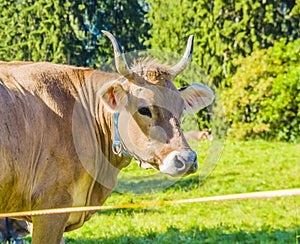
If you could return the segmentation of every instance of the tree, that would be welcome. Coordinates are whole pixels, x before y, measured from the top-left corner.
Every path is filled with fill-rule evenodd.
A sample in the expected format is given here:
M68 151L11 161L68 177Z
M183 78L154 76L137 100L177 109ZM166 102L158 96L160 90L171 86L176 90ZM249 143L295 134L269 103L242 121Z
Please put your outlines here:
M197 0L193 1L187 0L176 0L170 1L154 0L150 0L150 4L151 10L149 16L151 27L150 33L152 37L147 43L153 48L157 49L178 50L183 49L188 35L195 34L195 45L193 61L202 67L213 80L216 85L219 85L223 79L233 74L236 68L233 64L233 60L239 56L248 56L255 50L271 47L275 41L285 37L288 42L297 39L299 36L300 7L297 5L295 0L264 0L260 1L250 0Z
M100 0L80 1L76 1L72 1L71 8L74 18L73 24L76 26L76 33L77 37L83 44L84 48L81 54L87 65L92 66L99 66L110 57L113 57L113 53L110 41L102 35L101 30L106 30L115 34L126 52L138 49L143 49L143 42L150 37L148 33L150 26L145 17L147 9L146 3L144 1L132 0L112 0L98 1ZM98 38L99 36L104 38Z
M37 61L68 62L72 53L78 53L80 44L76 39L73 31L69 27L69 23L67 9L67 5L60 1L55 1L39 0L37 1L1 1L0 4L1 11L0 20L0 25L2 30L0 33L0 43L1 47L0 52L0 56L1 60L28 60Z
M113 56L111 45L106 38L102 38L100 30L108 30L116 34L124 46L126 50L138 49L142 48L143 41L148 38L148 30L150 26L145 19L144 1L130 0L92 0L88 1L70 0L65 1L61 0L55 0L51 1L43 0L31 0L27 1L21 0L19 1L0 1L0 7L1 11L0 16L0 26L2 31L0 33L0 59L5 61L14 60L21 60L44 61L59 62L87 66L98 66L109 57Z

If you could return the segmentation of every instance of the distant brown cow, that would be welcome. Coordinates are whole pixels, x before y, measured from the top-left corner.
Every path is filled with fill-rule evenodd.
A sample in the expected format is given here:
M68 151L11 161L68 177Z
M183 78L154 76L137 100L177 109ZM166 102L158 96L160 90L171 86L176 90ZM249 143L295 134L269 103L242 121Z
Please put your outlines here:
M16 211L55 208L73 206L102 205L116 183L119 170L128 165L133 157L144 168L154 168L164 173L175 176L182 176L195 172L197 168L197 156L187 143L179 124L180 118L183 112L194 112L210 104L214 96L210 89L198 83L177 91L173 83L174 78L186 67L191 57L193 46L193 35L189 39L185 53L179 63L172 67L161 65L151 60L138 61L129 69L117 39L111 33L103 32L111 40L114 48L117 73L107 73L99 70L47 63L36 63L24 62L0 63L0 212L7 213ZM33 223L32 242L36 244L59 243L64 232L78 228L92 216L90 212L57 215L37 216L24 216L23 219Z
M185 138L188 140L195 140L199 141L212 140L213 138L213 136L208 132L210 131L203 130L205 131L191 130L193 131L188 131L184 133Z

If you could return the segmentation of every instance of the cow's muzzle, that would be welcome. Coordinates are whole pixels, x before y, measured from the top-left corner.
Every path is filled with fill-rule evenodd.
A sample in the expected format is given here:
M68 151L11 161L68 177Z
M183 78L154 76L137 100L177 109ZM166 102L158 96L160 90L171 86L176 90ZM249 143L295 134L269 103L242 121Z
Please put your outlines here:
M169 153L163 161L163 164L159 166L159 170L163 173L168 174L172 176L181 176L190 174L196 172L198 168L197 160L197 156L195 152L191 150L187 150L189 151L180 151L182 152L174 151L170 153Z

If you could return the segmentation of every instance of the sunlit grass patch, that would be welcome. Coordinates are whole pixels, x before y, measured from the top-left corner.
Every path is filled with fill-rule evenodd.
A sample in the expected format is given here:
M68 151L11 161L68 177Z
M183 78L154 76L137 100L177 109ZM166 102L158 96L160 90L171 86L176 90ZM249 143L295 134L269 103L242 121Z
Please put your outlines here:
M297 243L300 231L300 197L290 197L288 198L262 199L208 203L200 203L157 206L145 208L125 209L98 212L82 228L64 235L67 239L66 243L203 243ZM150 177L158 172L140 169L134 162L127 168L124 175L120 174L120 180L124 185L122 192L118 191L113 192L104 205L117 205L122 204L193 198L226 194L294 188L300 188L299 174L300 170L300 144L274 143L259 141L249 141L247 142L226 142L221 158L212 174L203 181L199 181L199 173L177 180L167 187L148 187L156 181ZM210 142L198 144L194 142L193 147L197 150L200 166L204 165L208 150L210 146ZM140 188L138 192L134 192L134 187ZM125 183L129 178L130 184Z

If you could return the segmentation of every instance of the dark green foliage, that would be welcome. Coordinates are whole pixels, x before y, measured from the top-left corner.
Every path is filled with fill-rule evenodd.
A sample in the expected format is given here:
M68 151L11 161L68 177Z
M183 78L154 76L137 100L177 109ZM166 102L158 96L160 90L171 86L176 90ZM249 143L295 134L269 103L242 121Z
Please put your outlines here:
M244 0L229 1L221 0L197 0L193 1L187 0L175 0L171 1L151 0L151 8L149 20L152 26L150 33L153 37L148 41L154 49L165 49L178 52L184 48L188 35L195 34L195 48L193 57L193 61L202 67L213 80L217 86L224 78L235 72L235 68L232 60L241 55L246 56L255 50L272 46L275 41L285 36L289 40L293 40L299 37L299 26L300 12L299 7L294 0L286 1L262 0L264 1Z
M57 62L69 62L70 56L79 52L77 46L79 44L75 37L72 29L70 29L69 15L67 12L68 8L68 4L61 1L54 1L40 0L38 1L0 1L0 7L1 11L0 16L0 24L1 28L0 37L0 59L5 61L16 60L48 61Z
M296 54L292 58L291 53L286 54L278 47L274 48L281 54L270 56L270 51L255 52L259 50L266 49L273 46L277 42L284 38L286 44L300 38L300 7L295 0L284 1L266 0L259 1L251 0L197 0L193 1L183 0L164 1L160 0L151 0L151 9L149 19L152 27L150 31L152 37L148 43L155 49L166 49L170 51L177 52L184 49L187 38L190 34L195 34L195 47L192 61L204 69L211 79L212 83L218 88L226 87L231 84L228 79L239 69L239 74L232 78L233 88L243 90L248 94L239 94L234 89L228 97L223 96L224 103L228 114L227 121L235 127L235 132L242 137L255 136L294 141L299 133L299 120L296 112L299 108L299 101L295 100L299 91L296 87L299 80L299 69L295 60L293 68L276 66L276 62L281 62L290 65ZM258 61L263 59L267 62L268 68L275 69L267 72L261 71L261 78L255 79L256 83L251 88L243 86L241 82L249 83L254 72L261 65ZM236 62L234 60L251 55L254 51L253 58L259 54L252 68L242 71L245 67L238 68L244 61ZM194 74L194 80L177 80L177 83L194 82L199 77ZM273 89L269 99L265 100L266 93L264 89ZM245 61L250 66L254 62L251 58ZM204 111L198 117L204 116L210 119ZM248 99L254 97L258 100L252 102ZM205 83L200 78L196 81ZM203 127L214 127L207 124ZM200 121L199 127L203 128ZM221 115L217 115L221 121ZM288 60L283 59L287 56Z
M100 31L104 29L114 33L119 39L126 51L132 49L141 49L143 41L147 38L147 33L149 26L144 18L145 12L144 10L145 2L136 0L110 0L102 1L98 0L84 1L76 0L72 1L52 0L54 1L40 0L32 0L28 1L21 0L17 1L0 1L0 25L1 29L0 36L0 60L8 61L13 60L23 60L60 62L79 65L98 66L109 56L113 56L111 44L106 37L102 36Z
M110 0L102 1L98 0L82 1L76 0L71 2L71 12L74 16L74 25L76 25L76 33L77 37L82 43L84 48L82 50L80 63L90 66L95 66L99 67L103 62L107 61L107 57L113 57L113 52L111 43L106 37L102 35L101 30L106 30L112 32L119 40L125 52L143 49L143 42L149 37L148 32L150 26L145 17L146 11L146 5L144 1L132 0Z
M231 135L236 138L244 138L255 137L291 141L299 141L300 137L300 39L286 44L286 40L282 40L266 50L257 51L247 58L242 58L238 60L239 67L236 73L229 81L231 87L226 89L223 93L223 99L226 110L226 118L233 128Z

